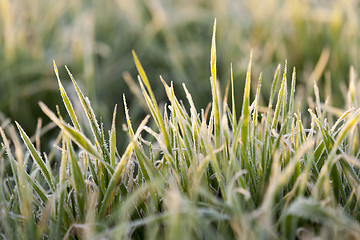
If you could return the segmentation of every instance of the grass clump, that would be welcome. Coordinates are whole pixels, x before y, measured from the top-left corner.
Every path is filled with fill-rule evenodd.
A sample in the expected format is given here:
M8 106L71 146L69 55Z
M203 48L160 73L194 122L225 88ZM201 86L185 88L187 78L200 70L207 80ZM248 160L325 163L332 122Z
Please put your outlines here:
M140 49L139 56L146 69L149 79L156 79L160 73L167 80L172 79L176 89L180 89L183 82L194 92L193 98L199 108L205 108L212 93L203 87L208 81L208 51L211 43L208 39L209 22L216 17L220 26L216 37L222 44L218 46L217 72L221 78L229 72L230 59L233 63L237 91L240 95L246 70L248 52L252 47L254 64L252 72L256 75L263 71L264 76L272 75L277 63L286 58L291 66L296 66L298 72L297 79L297 92L304 88L312 90L313 81L317 81L320 88L332 85L333 94L332 105L340 108L343 106L342 91L345 87L349 68L352 63L358 73L360 70L360 32L358 31L360 6L357 1L331 0L326 5L322 1L306 0L270 0L265 2L224 0L202 0L180 1L155 0L151 1L134 0L130 3L117 0L109 0L105 2L82 0L39 0L27 4L22 0L2 0L0 4L0 111L12 120L27 119L20 124L28 134L33 135L37 119L42 113L38 106L38 101L43 101L52 106L60 101L50 64L52 59L56 59L58 65L67 64L72 70L80 86L86 86L86 94L92 101L92 106L98 115L102 116L105 124L110 124L112 111L107 106L112 106L119 101L126 85L136 73L129 49ZM133 120L137 122L142 116L143 109L130 94L127 98ZM152 81L152 87L157 96L157 100L163 102L166 98L160 81ZM270 88L271 81L263 81L263 88ZM48 134L42 138L42 142L48 142L52 136ZM176 95L181 99L187 98L181 90ZM268 91L261 91L265 100L269 98ZM120 130L117 138L126 136ZM60 75L64 74L65 68L60 68ZM237 104L239 114L242 104ZM69 90L68 94L72 97L73 91ZM125 121L119 114L118 120ZM48 123L48 119L44 118L43 123ZM126 145L118 146L122 150ZM306 103L302 106L306 109Z
M125 94L123 98L126 122L124 128L130 139L121 157L116 148L116 106L110 131L105 132L102 122L96 117L89 100L82 92L67 68L83 112L74 111L72 102L63 86L55 62L54 67L60 91L68 116L53 111L42 102L40 108L61 130L50 154L40 154L40 149L25 132L18 123L16 124L23 141L22 145L12 125L0 128L2 140L0 178L3 184L0 193L0 209L3 216L0 220L0 232L4 238L13 239L25 238L38 239L145 239L226 239L230 238L247 239L289 239L315 237L353 239L360 233L359 218L359 128L360 112L355 94L355 74L352 73L348 93L348 108L338 116L328 104L321 102L318 89L315 83L315 102L310 101L309 124L303 123L295 90L296 75L294 69L289 82L286 61L283 70L278 66L275 73L267 106L260 105L262 76L260 74L254 99L251 99L251 78L252 60L251 54L246 76L241 116L236 115L236 106L239 102L234 87L233 71L225 93L221 98L216 71L215 21L213 33L210 64L211 72L210 82L212 95L211 107L197 111L190 91L183 85L189 108L175 96L173 83L168 84L161 78L169 102L162 107L158 103L146 74L135 52L133 52L140 89L150 114L136 128L131 121ZM79 119L84 113L87 118L91 136Z

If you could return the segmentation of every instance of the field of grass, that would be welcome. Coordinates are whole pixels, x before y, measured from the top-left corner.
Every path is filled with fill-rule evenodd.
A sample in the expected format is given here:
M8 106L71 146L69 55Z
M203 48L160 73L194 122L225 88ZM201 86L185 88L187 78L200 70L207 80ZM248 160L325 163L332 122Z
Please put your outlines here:
M360 122L359 97L355 93L359 86L355 72L352 67L343 97L344 105L341 109L333 107L328 100L322 99L317 82L313 82L314 99L308 99L307 112L301 112L303 96L307 93L295 91L298 73L287 61L273 69L274 75L272 79L259 74L255 79L252 73L256 64L252 51L249 55L242 96L234 85L238 80L231 64L228 68L230 78L223 92L218 77L215 20L211 42L210 67L210 82L211 96L208 100L211 104L205 109L199 109L192 98L197 92L183 84L181 90L186 98L178 99L173 82L160 78L167 99L160 104L136 52L132 52L138 74L138 83L132 87L141 94L141 98L149 113L140 123L135 125L131 120L132 109L127 107L127 94L123 96L125 123L122 128L127 134L125 150L119 153L116 135L120 132L116 106L113 112L112 126L105 130L101 118L96 116L90 102L66 67L73 87L65 87L62 77L54 61L54 69L64 108L47 107L46 103L40 102L40 108L60 131L58 137L51 143L53 147L48 153L41 153L41 126L32 140L17 121L15 125L11 123L0 129L2 144L0 155L0 180L3 184L0 193L0 234L7 239L239 239L308 239L319 237L326 239L356 239L360 233L359 191L360 187L359 164ZM76 98L70 96L69 91L75 91ZM265 94L269 96L268 101L261 100ZM265 82L271 83L269 88L265 88ZM83 109L75 109L75 104ZM328 93L333 92L329 85Z
M360 59L360 19L358 15L360 8L358 0L293 0L289 1L277 0L254 1L214 0L153 0L149 1L137 0L130 1L112 0L99 1L81 0L48 1L38 0L27 3L22 0L1 0L0 7L0 111L13 120L18 120L29 134L34 135L38 116L46 120L38 107L38 101L43 101L54 107L61 99L56 93L57 89L51 66L53 58L61 66L68 65L93 102L94 108L103 118L108 127L111 122L111 108L120 101L123 92L130 91L123 77L128 81L136 76L136 70L131 59L131 49L136 50L148 72L150 79L155 79L152 85L155 93L161 102L166 99L160 82L155 80L161 75L168 80L172 80L178 90L183 82L197 93L192 96L199 107L205 108L210 97L210 90L205 88L209 75L209 57L207 53L210 46L208 39L212 21L217 17L219 26L217 36L219 41L218 72L223 92L229 76L229 66L232 61L236 80L235 85L236 89L242 89L250 50L253 49L253 72L255 77L262 71L264 76L270 77L277 65L287 59L289 64L296 67L298 71L297 91L306 91L305 99L311 95L313 80L318 81L320 89L325 87L326 81L331 82L333 93L331 101L339 107L343 107L343 101L341 97L344 92L351 64L359 73ZM143 108L138 105L133 96L129 94L128 103L137 122L143 117ZM264 91L260 101L269 99L269 91ZM264 81L264 88L271 88L271 81ZM185 98L185 94L179 90L178 97ZM306 111L306 100L302 109ZM61 73L65 74L64 68L60 68Z

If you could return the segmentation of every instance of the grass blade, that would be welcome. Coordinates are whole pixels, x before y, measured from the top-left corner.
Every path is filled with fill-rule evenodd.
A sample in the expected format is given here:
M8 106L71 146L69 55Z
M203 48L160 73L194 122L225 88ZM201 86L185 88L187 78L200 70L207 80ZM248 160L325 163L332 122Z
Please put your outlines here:
M67 95L67 94L60 80L58 70L55 61L53 61L53 65L56 76L58 80L58 83L61 95L65 106L70 117L72 122L73 122L75 128L81 131L81 129L78 121L74 110L71 102Z
M246 74L246 78L244 92L242 109L241 124L241 140L242 146L246 148L249 134L250 116L250 108L249 110L250 105L250 101L251 73L252 57L252 53L251 51L249 60L248 69Z
M115 122L117 109L117 105L116 104L113 113L113 117L111 129L109 136L110 150L110 163L113 168L115 168L115 163L116 145L116 131Z
M85 112L91 127L93 133L95 137L96 141L99 145L101 149L103 156L105 162L110 163L110 155L103 137L102 131L101 131L92 108L88 99L84 97L84 96L71 73L67 67L65 66L66 69L72 81L80 101Z
M43 112L56 124L76 143L81 147L87 152L99 160L102 160L102 156L100 154L97 150L85 136L80 132L72 127L69 126L61 120L56 117L56 116L44 103L40 102L39 104Z
M45 179L52 191L55 191L56 187L55 186L55 181L52 177L52 174L49 172L51 171L44 162L32 143L31 143L30 139L26 134L19 124L16 122L17 127L26 146L29 151L31 156L39 168Z
M214 20L213 31L212 39L211 52L211 59L210 63L211 71L211 78L212 100L212 109L214 120L214 128L215 142L216 148L220 147L221 143L220 130L220 113L218 95L216 87L217 82L216 63L216 19Z
M140 76L139 80L144 83L146 87L148 92L149 92L151 101L147 100L147 103L150 108L150 110L153 109L152 114L157 123L161 133L164 138L165 143L169 152L171 152L171 147L168 134L163 120L160 113L158 105L148 79L144 70L135 52L136 51L132 51L133 56L136 67ZM143 95L146 96L146 91L142 88Z
M114 173L111 178L105 193L102 201L99 207L99 218L103 218L105 216L107 208L109 207L117 189L120 184L122 173L124 169L124 168L128 161L132 151L133 151L135 142L135 139L137 139L147 122L149 118L149 116L147 116L142 122L134 135L134 139L129 143L124 153L115 169Z

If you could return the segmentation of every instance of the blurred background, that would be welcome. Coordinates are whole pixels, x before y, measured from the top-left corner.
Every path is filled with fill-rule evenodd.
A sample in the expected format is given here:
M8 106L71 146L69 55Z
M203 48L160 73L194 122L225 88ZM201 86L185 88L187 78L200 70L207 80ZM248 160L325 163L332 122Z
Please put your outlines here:
M102 116L108 130L114 105L119 104L118 120L123 123L122 94L126 94L132 118L136 122L145 113L126 82L136 78L137 74L130 50L135 50L143 65L159 100L165 99L165 92L159 80L160 74L168 83L173 80L177 95L184 96L181 84L185 82L198 108L204 108L211 101L209 80L210 72L210 50L213 21L217 17L217 62L220 85L223 90L230 76L230 63L233 63L237 101L241 101L245 74L251 49L253 52L253 80L255 88L259 73L263 71L263 99L267 99L276 66L287 59L289 77L294 66L297 72L297 92L306 94L301 100L306 104L306 97L312 95L313 81L318 81L322 96L331 91L333 96L330 100L335 106L344 107L343 87L348 85L350 65L354 66L355 72L360 73L360 4L358 0L248 0L116 0L31 0L0 0L0 105L1 119L7 118L18 121L30 135L35 132L38 116L48 121L37 106L40 99L54 110L56 104L62 105L52 64L54 58L60 71L60 77L70 95L74 94L63 65L67 65L81 86L84 93L91 99L97 116Z

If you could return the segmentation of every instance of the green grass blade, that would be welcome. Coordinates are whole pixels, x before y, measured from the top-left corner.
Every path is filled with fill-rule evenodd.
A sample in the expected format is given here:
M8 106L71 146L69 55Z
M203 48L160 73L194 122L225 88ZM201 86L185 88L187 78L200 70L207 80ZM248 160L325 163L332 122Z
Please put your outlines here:
M65 152L66 147L65 138L63 135L62 142L61 163L60 169L59 184L60 197L58 205L56 220L56 224L54 232L52 237L56 238L57 239L61 239L62 233L61 229L63 225L63 221L65 213L64 205L66 204L65 199L65 188L66 184L65 179L66 181L66 176L67 158L68 158L66 150Z
M18 165L18 163L14 158L10 149L10 146L5 134L2 128L0 126L0 135L2 136L3 142L3 147L8 155L10 161L10 165L14 176L16 186L22 186L19 184L25 180L31 185L42 201L43 203L47 203L48 201L45 190L38 184L34 182L32 178L27 174L29 173L24 172L23 177L24 175L24 180L19 178L22 176L20 169L23 169L23 167ZM22 193L20 193L21 188L17 187L16 189L16 193L21 199Z
M259 103L260 93L262 81L262 73L260 73L260 77L259 75L257 90L255 98L255 105L253 113L253 131L252 136L253 138L257 135L256 134L258 119L258 113Z
M232 128L235 129L237 128L237 121L236 110L234 91L235 92L234 86L233 71L233 66L231 62L230 72L231 78L231 90L232 106Z
M139 80L144 83L148 92L149 92L151 101L147 101L148 107L150 104L152 109L153 108L152 114L157 123L165 142L168 149L171 153L171 145L169 139L168 133L165 127L165 125L160 113L158 105L148 79L144 70L135 52L136 51L132 51L133 56L136 67L140 76ZM142 88L143 95L145 96L146 91Z
M360 110L357 110L349 120L345 124L337 136L336 140L334 140L331 134L325 128L320 121L310 109L309 111L311 115L320 129L322 134L325 147L328 153L328 157L326 167L321 169L320 178L317 183L319 187L323 184L324 176L330 171L331 176L333 179L332 183L336 200L340 201L340 193L343 200L345 201L346 197L345 195L345 191L342 185L339 172L336 166L333 166L334 162L334 157L336 153L340 151L339 147L341 143L354 125L359 121L360 114ZM355 180L360 181L357 175L354 171L352 167L347 165L349 164L342 160L340 162L345 169Z
M87 191L85 185L84 179L78 164L78 160L75 155L75 153L73 147L69 138L66 139L67 145L67 150L69 154L70 166L71 172L71 176L73 179L77 202L78 206L78 210L77 211L79 215L79 219L82 221L83 219L84 221L85 201L87 198Z
M8 155L8 156L10 160L10 164L12 172L14 175L15 182L17 186L21 186L20 183L19 177L20 177L18 166L17 162L16 161L13 156L12 151L11 151L9 142L5 134L4 130L0 127L0 134L3 140L3 141L2 145ZM17 188L17 193L20 198L21 198L20 188ZM22 162L22 159L21 160Z
M296 71L295 66L293 69L291 85L290 99L289 102L289 116L293 116L292 115L294 112L294 106L295 94L296 78Z
M71 102L60 80L58 70L55 61L53 61L53 65L55 73L57 78L60 91L62 98L63 101L69 115L73 123L75 128L81 131L80 125L77 119L77 117L74 110Z
M57 117L44 103L40 102L39 104L43 112L59 127L76 143L87 152L99 160L102 160L102 156L86 137L80 132L74 128L68 125L58 118ZM111 170L111 165L110 168Z
M117 105L116 104L113 113L113 117L109 139L110 147L110 163L113 168L115 168L115 164L116 146L116 131L115 122L117 109Z
M45 179L52 191L55 191L56 187L55 186L55 181L52 177L52 174L49 172L51 171L44 162L32 143L31 142L30 138L28 137L20 125L16 122L17 127L26 146L29 151L32 158L39 168Z
M125 167L134 148L134 144L136 144L135 139L137 139L147 122L149 118L149 116L147 116L142 122L139 127L134 136L134 138L128 145L124 153L115 169L114 173L113 173L101 203L99 206L99 218L103 218L105 216L107 208L108 208L112 201L114 196L117 189L120 184L122 173Z
M210 161L211 165L214 170L215 175L216 179L218 182L223 199L226 200L225 188L225 184L222 178L221 170L219 164L219 163L216 157L216 152L220 151L214 147L211 143L208 138L204 137L203 139L205 144L205 146L207 153L210 157Z
M272 153L272 145L270 139L271 130L270 125L271 114L273 105L274 98L276 90L277 83L280 75L280 64L279 64L276 69L272 83L272 85L270 95L267 112L266 115L265 134L263 134L263 144L261 160L261 164L263 171L266 171L267 166ZM266 179L262 181L267 181L267 179Z
M190 105L191 119L191 125L192 129L191 131L193 139L195 150L198 150L199 148L199 140L200 124L200 119L198 118L198 114L194 103L190 93L189 92L185 85L184 83L183 86L186 96Z
M252 53L251 51L250 56L249 63L246 75L246 78L244 92L242 110L242 114L241 119L242 123L241 130L241 138L242 146L246 148L249 134L250 118L250 108L249 110L250 105L250 101L251 81L251 73L252 57Z
M179 102L175 95L173 86L171 83L171 87L168 86L165 81L161 78L163 84L165 88L168 95L168 97L171 103L172 109L173 130L177 132L175 136L180 142L179 141L179 146L177 146L178 149L182 149L184 145L186 150L184 153L189 158L193 153L193 149L191 146L191 142L192 136L190 128L191 130L192 128L190 124L191 124L191 117L189 117L185 110L182 106L180 106ZM181 131L182 137L179 133L176 126L179 126ZM182 153L181 153L182 156L184 154Z
M93 133L95 137L96 141L99 145L101 149L103 156L105 162L110 163L110 155L103 137L102 138L103 135L95 116L95 115L88 99L84 97L84 96L82 92L76 82L73 76L67 67L65 66L66 69L72 81L80 101L85 112L91 127Z
M135 154L138 160L140 170L144 177L146 182L150 182L151 181L150 176L151 173L153 176L156 176L158 172L155 168L153 164L151 162L143 152L143 150L140 145L137 142L134 146ZM126 101L125 94L123 94L123 98L125 113L128 129L130 140L135 142L136 141L135 136L131 122ZM148 173L150 170L150 174Z
M212 109L214 120L214 131L216 147L220 147L221 143L220 128L220 113L218 95L216 87L217 82L216 61L216 19L214 20L213 31L212 39L211 52L211 59L210 63L211 71L211 78L212 100Z
M285 61L285 64L283 76L281 86L278 95L277 104L276 106L271 129L276 129L277 125L279 121L279 117L282 103L283 102L284 94L286 86L286 82L287 66L287 61ZM284 119L283 120L284 122Z

